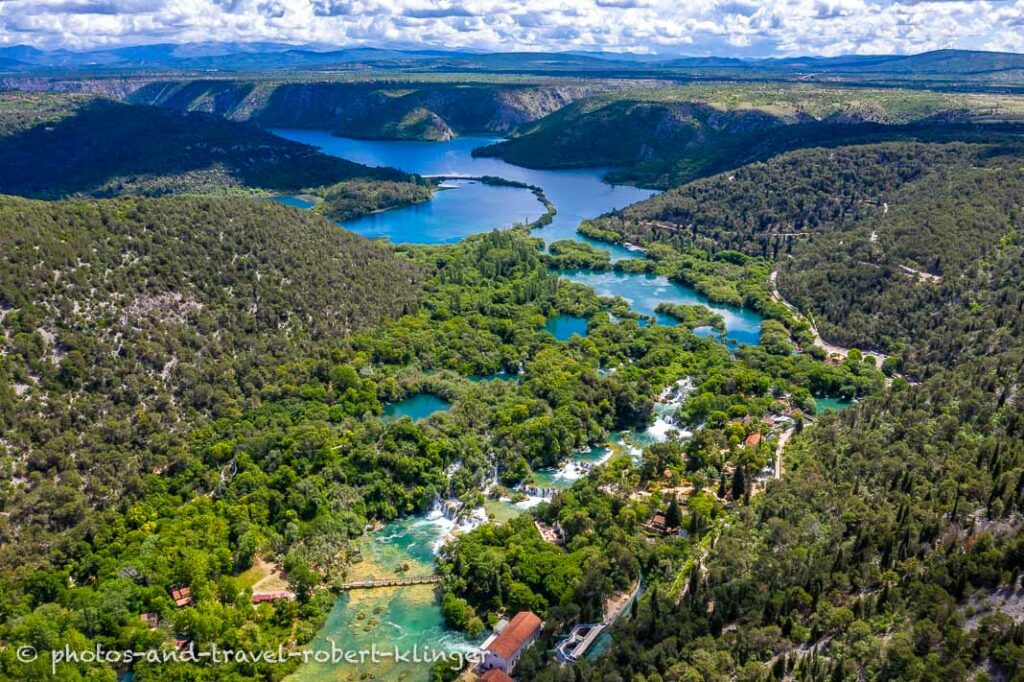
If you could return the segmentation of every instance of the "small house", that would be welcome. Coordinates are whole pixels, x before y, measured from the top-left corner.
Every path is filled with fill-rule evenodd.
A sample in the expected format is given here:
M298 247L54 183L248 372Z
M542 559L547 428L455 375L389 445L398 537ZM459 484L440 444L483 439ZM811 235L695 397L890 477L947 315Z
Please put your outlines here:
M666 532L667 528L665 515L663 513L657 512L653 516L647 524L647 528L652 531L662 533Z
M153 630L157 629L159 622L158 614L152 612L142 613L140 617L143 623L148 629Z
M171 593L172 599L174 600L175 604L179 608L192 605L193 601L191 596L190 587L186 586L172 588Z
M295 595L289 591L285 590L283 591L279 591L263 593L253 594L251 600L253 605L257 605L262 603L271 602L278 600L291 600L295 598Z
M748 447L755 447L759 445L764 441L764 437L759 433L750 433L747 437L744 444Z

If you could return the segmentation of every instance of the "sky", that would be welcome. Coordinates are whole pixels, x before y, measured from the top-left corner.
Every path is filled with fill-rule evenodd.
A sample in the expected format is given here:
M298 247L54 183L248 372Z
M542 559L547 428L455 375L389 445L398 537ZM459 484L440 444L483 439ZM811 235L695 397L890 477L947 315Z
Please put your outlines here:
M276 41L300 45L453 48L495 51L533 50L558 51L584 50L687 55L711 55L752 57L861 54L905 54L947 48L1024 52L1024 0L989 0L978 2L949 0L633 0L0 0L0 46L29 45L45 49L85 49L156 43Z

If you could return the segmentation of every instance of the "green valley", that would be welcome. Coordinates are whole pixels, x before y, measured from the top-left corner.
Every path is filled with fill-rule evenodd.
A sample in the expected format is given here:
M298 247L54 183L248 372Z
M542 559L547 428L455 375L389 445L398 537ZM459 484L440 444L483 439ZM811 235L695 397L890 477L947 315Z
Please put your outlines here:
M538 121L521 126L509 140L477 151L481 155L498 157L529 167L558 168L585 166L619 166L609 176L612 180L663 188L795 149L891 139L941 138L958 139L973 135L973 123L1020 123L1024 109L1019 98L996 95L945 94L920 90L841 88L805 85L699 85L651 90L629 90L588 98L574 103Z
M309 147L285 141L255 127L200 113L180 113L83 96L4 94L0 114L0 192L49 199L71 196L109 197L123 195L303 193L326 196L325 213L336 219L349 218L376 210L430 199L432 186L421 178L389 168L371 168L322 154ZM389 188L380 192L377 182Z
M746 58L354 48L331 50L264 44L0 50L0 265L0 680L139 682L509 682L1021 682L1024 678L1024 152L1018 54L946 51L918 55ZM458 4L404 12L416 30L440 19L460 33L486 21ZM454 653L459 663L358 658L376 648ZM304 27L361 13L348 3L312 3ZM285 659L188 660L185 651L277 652ZM55 660L60 651L150 652L136 660ZM265 2L261 31L296 19L289 9ZM73 5L77 15L119 16L120 5ZM539 9L514 21L540 41ZM355 658L330 661L316 657L340 646ZM244 24L244 3L216 4ZM610 3L636 17L649 3ZM363 29L392 15L381 7Z

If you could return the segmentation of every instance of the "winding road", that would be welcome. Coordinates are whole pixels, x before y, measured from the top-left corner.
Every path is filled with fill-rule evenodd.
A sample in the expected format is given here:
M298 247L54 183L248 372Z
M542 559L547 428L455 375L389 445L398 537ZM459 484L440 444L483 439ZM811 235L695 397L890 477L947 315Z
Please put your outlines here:
M852 349L829 343L822 338L813 320L806 316L796 307L782 297L778 290L777 283L778 270L776 269L770 274L768 282L772 298L783 305L799 319L807 321L814 336L814 344L823 350L830 356L839 356L845 359ZM863 357L870 357L875 361L876 367L880 368L888 357L886 354L872 351L864 351L858 349Z

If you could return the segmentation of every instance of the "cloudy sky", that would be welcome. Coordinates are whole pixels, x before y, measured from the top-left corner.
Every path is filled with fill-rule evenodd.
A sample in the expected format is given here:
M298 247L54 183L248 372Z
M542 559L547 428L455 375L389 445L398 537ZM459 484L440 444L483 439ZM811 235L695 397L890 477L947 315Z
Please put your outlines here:
M989 0L978 2L951 0L675 0L0 0L0 45L27 44L43 48L64 47L78 49L163 42L274 41L301 44L460 48L495 50L602 50L694 55L766 56L907 53L950 47L1024 52L1024 0Z

